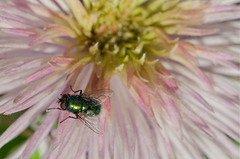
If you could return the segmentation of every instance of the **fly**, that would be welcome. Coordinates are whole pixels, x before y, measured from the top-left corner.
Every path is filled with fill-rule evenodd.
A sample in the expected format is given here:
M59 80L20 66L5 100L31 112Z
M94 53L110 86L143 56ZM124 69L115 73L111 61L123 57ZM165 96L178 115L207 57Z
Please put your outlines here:
M102 134L98 127L97 129L97 124L96 124L98 119L97 116L101 111L102 106L101 106L106 100L112 96L113 91L109 89L104 89L98 90L82 93L82 90L80 90L74 91L70 85L70 89L75 93L80 93L76 95L74 94L63 94L58 100L58 102L60 106L60 108L49 108L48 110L54 109L58 109L64 111L68 111L74 114L76 116L70 116L66 118L59 123L61 123L70 118L77 119L81 120L85 125L93 131L98 134Z

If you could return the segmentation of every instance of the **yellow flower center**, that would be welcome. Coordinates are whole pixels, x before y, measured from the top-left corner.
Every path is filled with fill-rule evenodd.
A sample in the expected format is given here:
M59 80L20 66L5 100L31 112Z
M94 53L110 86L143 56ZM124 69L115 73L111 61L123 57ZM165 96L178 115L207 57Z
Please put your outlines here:
M82 4L80 1L70 0L68 2L72 12L71 16L61 15L61 20L55 20L59 24L56 28L66 31L66 34L75 39L75 43L69 42L67 43L69 46L65 52L65 56L73 57L78 65L85 63L94 62L99 72L100 77L103 71L104 73L108 72L111 73L116 71L121 72L131 72L137 75L147 82L150 77L147 73L155 70L154 65L158 59L171 56L177 48L178 39L176 35L180 34L191 25L195 25L201 23L203 14L202 11L205 6L198 1L192 1L181 2L177 0L170 1L166 0L158 0L149 2L145 1L124 1L118 0L112 1L108 0L92 1L85 1ZM63 18L67 23L61 22ZM188 10L190 5L191 10Z

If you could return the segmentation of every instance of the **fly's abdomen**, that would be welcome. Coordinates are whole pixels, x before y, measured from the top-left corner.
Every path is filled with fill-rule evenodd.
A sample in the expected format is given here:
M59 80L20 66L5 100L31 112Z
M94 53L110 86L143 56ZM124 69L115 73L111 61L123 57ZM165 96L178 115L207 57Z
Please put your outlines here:
M84 101L83 99L76 96L70 96L68 103L67 110L72 111L70 112L77 113L87 111L89 107L88 106Z
M93 100L91 104L92 104L87 111L87 115L90 116L95 116L99 114L101 110L101 106L99 102L97 100Z

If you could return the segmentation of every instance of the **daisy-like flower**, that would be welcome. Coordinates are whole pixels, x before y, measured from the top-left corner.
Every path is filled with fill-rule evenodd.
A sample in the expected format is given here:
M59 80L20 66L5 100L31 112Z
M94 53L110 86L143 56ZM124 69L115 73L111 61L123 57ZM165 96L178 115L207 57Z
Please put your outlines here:
M50 159L83 158L117 158L128 158L145 159L149 158L164 159L234 159L239 157L239 146L234 142L239 142L239 69L239 21L240 15L239 0L219 0L213 1L187 0L58 0L45 1L41 0L8 0L0 2L0 15L1 27L0 42L1 88L0 113L7 115L25 110L23 114L0 136L0 147L5 145L30 126L35 129L34 134L22 145L11 154L8 158L29 158L43 143L45 148L41 157ZM111 99L103 103L101 112L97 117L104 129L103 134L97 134L90 130L80 120L68 119L54 128L55 123L74 114L68 111L52 110L46 113L47 108L59 108L58 101L60 94L71 94L70 85L75 90L89 91L103 89L112 89L114 93ZM39 125L33 124L39 116L42 120Z

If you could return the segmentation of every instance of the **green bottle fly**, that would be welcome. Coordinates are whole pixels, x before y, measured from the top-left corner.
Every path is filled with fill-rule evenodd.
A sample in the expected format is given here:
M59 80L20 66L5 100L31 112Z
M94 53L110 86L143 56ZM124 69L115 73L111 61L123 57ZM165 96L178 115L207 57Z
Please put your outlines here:
M101 112L101 104L105 102L108 98L110 98L113 92L112 90L106 89L99 90L83 93L82 94L82 90L80 90L74 91L70 85L71 90L75 93L80 93L78 94L64 94L59 98L58 102L60 106L60 108L51 108L47 110L56 109L57 109L65 111L68 111L76 115L75 116L75 117L70 116L66 118L59 123L61 123L67 119L70 118L76 119L80 119L86 126L92 130L97 133L101 133L97 127L93 124L95 119L96 120L97 120L96 116Z

